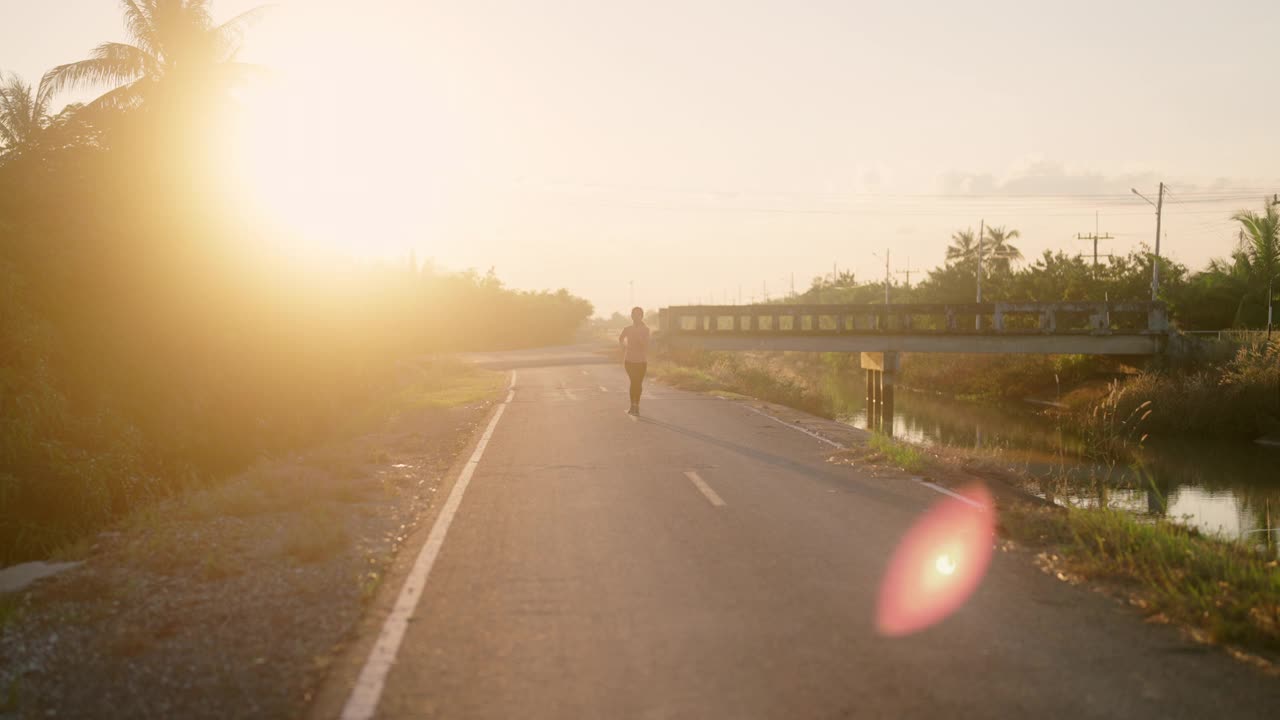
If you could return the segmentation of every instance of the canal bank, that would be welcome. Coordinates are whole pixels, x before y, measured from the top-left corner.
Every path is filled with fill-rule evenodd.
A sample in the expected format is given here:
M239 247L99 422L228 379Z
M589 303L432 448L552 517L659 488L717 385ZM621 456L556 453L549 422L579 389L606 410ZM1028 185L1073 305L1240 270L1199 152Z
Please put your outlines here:
M916 382L927 378L936 389L927 393L911 387L898 388L892 425L895 438L922 446L952 449L1023 479L1028 491L1063 505L1122 509L1149 519L1161 518L1183 523L1203 532L1275 552L1280 522L1280 448L1208 439L1202 434L1173 433L1151 421L1173 401L1161 401L1155 409L1136 398L1121 398L1123 405L1104 412L1086 409L1098 402L1070 395L1071 387L1118 366L1078 357L1019 359L997 377L990 359L965 356L950 365L933 358L923 374L919 356L908 356L906 378ZM703 354L674 357L657 372L674 384L693 389L729 391L768 400L867 429L866 383L854 356L793 353L749 354ZM996 399L982 388L998 388L1017 397L1040 391L1040 403ZM979 402L949 397L955 393L984 398ZM1134 386L1153 393L1152 379ZM1211 382L1203 376L1194 382L1209 387ZM1075 407L1063 409L1060 399L1075 403ZM1059 380L1045 389L1045 376ZM972 377L986 369L986 377Z

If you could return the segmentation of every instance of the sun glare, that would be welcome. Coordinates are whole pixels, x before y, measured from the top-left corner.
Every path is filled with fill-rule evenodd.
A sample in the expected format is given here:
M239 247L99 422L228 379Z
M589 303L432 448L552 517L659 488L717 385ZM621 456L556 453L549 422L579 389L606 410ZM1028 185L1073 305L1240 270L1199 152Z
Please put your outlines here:
M378 244L405 232L388 200L418 180L405 170L404 158L397 156L393 133L388 131L384 111L375 109L381 89L375 79L376 38L342 26L318 9L283 8L255 46L261 48L253 59L270 71L263 80L241 92L226 164L252 214L279 230L277 235L284 251L300 255L323 254L359 257L384 254ZM345 48L339 59L326 44L341 36Z

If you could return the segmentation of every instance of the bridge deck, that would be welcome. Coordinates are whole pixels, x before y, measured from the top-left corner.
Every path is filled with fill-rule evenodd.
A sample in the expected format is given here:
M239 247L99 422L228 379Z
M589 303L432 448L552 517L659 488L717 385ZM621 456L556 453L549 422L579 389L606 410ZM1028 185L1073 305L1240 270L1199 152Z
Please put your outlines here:
M1117 303L1073 302L1069 303L995 303L973 304L677 306L660 310L661 336L673 346L718 350L775 350L868 352L883 351L977 353L1099 354L1144 355L1162 353L1168 329L1164 303L1138 302Z

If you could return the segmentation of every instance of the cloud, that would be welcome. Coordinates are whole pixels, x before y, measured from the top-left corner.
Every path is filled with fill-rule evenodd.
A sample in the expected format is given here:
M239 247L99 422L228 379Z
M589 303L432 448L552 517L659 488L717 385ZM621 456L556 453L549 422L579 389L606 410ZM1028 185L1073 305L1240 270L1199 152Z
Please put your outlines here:
M938 182L940 191L947 194L1072 195L1129 193L1130 188L1142 188L1155 185L1162 179L1154 172L1139 172L1108 175L1093 171L1072 171L1059 162L1041 159L1032 161L1003 178L998 178L989 173L984 174L950 171L939 175ZM1182 184L1190 189L1190 184Z

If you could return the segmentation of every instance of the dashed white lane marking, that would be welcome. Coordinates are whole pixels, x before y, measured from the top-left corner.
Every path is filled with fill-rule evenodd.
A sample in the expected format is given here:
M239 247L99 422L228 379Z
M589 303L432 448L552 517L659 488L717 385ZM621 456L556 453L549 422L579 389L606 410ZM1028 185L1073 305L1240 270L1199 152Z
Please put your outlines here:
M388 675L423 591L426 582L465 492L501 417L515 395L516 371L513 370L507 396L486 428L474 452L462 470L415 561L394 605L343 709L341 716L342 720L370 720L374 715Z
M722 507L726 504L722 498L694 471L685 471L684 474L707 499L713 506Z
M569 387L561 385L560 389L568 400L575 401L577 400L577 397Z
M601 392L609 392L609 391L605 386L601 385L600 384L599 388Z
M748 405L743 405L747 409L782 425L798 431L836 448L844 450L849 448L844 445L829 439L800 426L783 420ZM918 477L913 477L912 480L933 491L953 498L973 507L985 510L986 506L981 503L953 491L949 489Z

